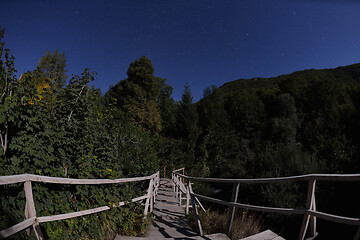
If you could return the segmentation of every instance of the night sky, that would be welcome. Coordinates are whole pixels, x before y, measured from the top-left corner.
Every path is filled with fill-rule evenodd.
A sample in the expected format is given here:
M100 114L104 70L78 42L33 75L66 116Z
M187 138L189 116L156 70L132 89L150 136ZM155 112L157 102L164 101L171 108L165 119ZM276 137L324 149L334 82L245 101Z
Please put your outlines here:
M18 77L22 73L35 68L39 58L43 56L46 50L66 52L68 75L75 74L80 75L86 66L97 72L98 77L93 84L105 93L112 85L125 78L129 64L143 55L151 59L155 69L155 75L167 79L167 83L174 88L173 98L179 100L186 81L190 84L195 102L202 97L204 88L213 84L220 86L226 82L242 78L271 77L311 68L332 68L360 62L360 1L337 0L270 0L206 1L188 0L175 1L169 0L160 1L140 0L119 1L101 0L96 1L86 0L39 0L35 1L19 0L0 0L0 25L5 28L5 43L16 58L15 66L18 70Z

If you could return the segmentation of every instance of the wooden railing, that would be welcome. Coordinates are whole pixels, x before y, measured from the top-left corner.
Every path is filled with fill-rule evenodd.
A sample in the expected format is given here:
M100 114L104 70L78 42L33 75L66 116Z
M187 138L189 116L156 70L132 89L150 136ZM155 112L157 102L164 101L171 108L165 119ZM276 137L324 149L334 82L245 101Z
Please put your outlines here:
M196 206L196 200L199 199L231 207L227 224L227 233L229 233L231 229L234 216L235 208L249 209L250 210L277 213L297 214L304 215L298 239L303 240L310 224L310 234L311 239L315 238L318 234L316 230L316 218L345 224L358 226L358 229L354 237L354 240L360 239L360 218L353 218L335 215L322 212L316 210L315 195L316 181L360 181L360 174L313 174L297 176L276 178L242 179L203 178L187 176L183 174L179 174L178 171L184 169L179 169L172 172L172 179L174 183L174 191L181 202L181 193L186 194L186 212L188 215L189 209L189 203L191 199L199 234L203 235L201 224ZM297 181L308 181L308 188L306 205L306 209L284 208L279 208L253 205L237 203L240 183L275 183L294 182ZM226 201L209 197L194 193L191 185L193 180L197 181L208 182L226 183L233 184L233 189L231 201Z
M148 189L146 194L132 199L131 202L141 201L146 199L144 211L144 216L153 211L153 206L159 185L159 171L149 176L117 179L83 179L61 178L27 174L8 176L0 176L0 185L3 185L19 183L24 183L24 188L26 200L25 211L25 220L0 232L0 240L32 226L36 235L37 239L44 239L43 235L40 228L40 223L67 219L81 216L100 212L108 210L112 207L119 207L124 205L128 202L120 202L111 206L104 206L91 209L68 213L50 216L36 216L36 212L35 208L31 182L38 182L58 184L71 184L82 185L86 184L91 185L124 183L150 180Z

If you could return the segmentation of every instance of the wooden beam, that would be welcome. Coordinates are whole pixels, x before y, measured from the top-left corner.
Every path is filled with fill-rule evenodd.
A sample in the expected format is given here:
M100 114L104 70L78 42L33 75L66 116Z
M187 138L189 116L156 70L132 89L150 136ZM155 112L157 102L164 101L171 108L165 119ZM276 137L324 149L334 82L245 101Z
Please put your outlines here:
M203 232L201 224L198 213L196 206L196 204L195 199L193 195L193 191L191 186L191 182L189 182L189 190L192 201L192 205L195 217L196 223L197 223L198 233L201 236L203 236Z
M195 199L198 203L201 209L205 212L207 211L205 209L197 197L194 197Z
M312 215L311 214L310 221L310 236L314 237L317 236L316 227L316 222L317 224L316 217ZM314 211L315 213L316 211L316 203L315 192L314 193L313 198L312 198L310 210ZM315 191L315 189L313 190Z
M306 212L310 215L319 218L330 221L339 223L351 225L355 225L360 226L360 218L353 218L341 216L325 213L318 211L307 210Z
M144 213L144 217L145 219L148 213L151 202L152 193L153 179L151 179L149 183L148 191L145 205Z
M227 206L235 206L235 207L247 209L256 211L271 212L275 213L294 214L308 214L325 220L346 224L351 225L355 225L360 226L360 218L352 218L334 215L321 212L304 209L286 208L279 208L259 206L246 204L237 203L233 203L201 195L193 193L192 195L199 198L200 199L211 202Z
M359 240L360 238L360 226L357 231L353 240Z
M184 170L186 168L180 168L172 171L173 173Z
M294 214L302 214L306 213L306 209L283 208L279 208L267 207L253 205L237 203L230 202L213 198L193 193L192 195L200 199L211 202L227 206L234 207L242 208L256 211L260 211L277 213Z
M316 180L310 180L308 184L308 192L307 196L306 209L312 210L313 202L315 199L314 194L315 196L315 192ZM310 219L310 215L307 213L305 213L303 219L302 225L300 231L298 239L301 240L303 240L305 237L309 222ZM316 229L313 230L316 232ZM313 227L314 229L314 226Z
M123 183L139 181L143 181L151 179L155 177L157 173L151 174L153 175L142 177L127 178L115 179L82 179L66 178L52 177L37 175L29 174L25 174L9 176L0 176L0 185L10 184L24 182L28 181L39 182L51 183L60 184L78 184L76 185L87 184L93 185L102 184L108 184Z
M312 174L288 177L270 178L245 179L234 179L214 178L210 178L192 177L184 175L177 173L173 173L184 178L198 181L209 182L232 183L270 183L289 182L309 180L315 179L313 180L332 181L360 181L360 174Z
M0 185L2 185L18 183L24 182L29 180L29 174L22 174L20 175L3 176L0 176Z
M190 181L189 179L187 184L186 199L186 207L185 211L186 215L189 214L189 209L190 197L189 184L190 186Z
M100 212L105 211L110 209L110 207L106 206L102 206L104 207L99 207L97 208L79 211L70 213L62 214L57 215L49 216L38 217L38 219L39 223L48 222L73 218L77 217L91 214Z
M226 232L228 236L230 232L232 227L234 215L235 213L235 207L231 207L230 210L228 219L227 223L227 227ZM239 189L239 183L233 185L233 189L232 193L231 202L236 203L237 201Z
M0 232L0 239L3 239L8 237L24 229L28 228L34 224L36 219L36 217L31 217L19 223L1 231Z
M35 217L35 221L33 224L33 228L36 236L38 240L43 240L44 238L40 228L38 220L36 218L36 212L34 203L33 198L32 188L31 181L26 181L24 184L24 188L26 200L26 207L25 212L27 213L26 216L26 217L31 218Z
M52 216L48 216L38 217L39 224L40 223L54 221L67 219L82 216L92 214L108 210L111 208L107 206L103 206L97 208L79 211L70 213L54 215ZM148 196L147 194L136 198L132 198L131 202L135 202L143 200L147 198ZM125 202L123 201L116 204L114 204L113 207L120 207L125 205L129 202Z

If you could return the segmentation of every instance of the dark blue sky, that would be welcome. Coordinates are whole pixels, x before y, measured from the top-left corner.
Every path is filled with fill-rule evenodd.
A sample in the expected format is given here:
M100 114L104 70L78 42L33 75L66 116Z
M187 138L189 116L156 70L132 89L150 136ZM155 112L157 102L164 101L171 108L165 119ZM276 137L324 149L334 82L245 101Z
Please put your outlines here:
M224 0L212 1L183 0L179 1L166 0L162 1L138 0L119 1L101 0L39 0L35 1L19 0L1 0L0 5L0 25L6 29L5 36L6 46L11 49L16 58L15 64L19 75L25 71L34 69L40 57L44 55L46 50L52 51L57 49L66 53L68 74L80 74L87 66L98 73L98 79L93 83L105 93L113 85L126 77L126 71L130 63L143 55L151 59L155 68L155 75L166 79L174 89L173 97L178 100L187 81L190 85L195 100L201 99L204 88L213 84L220 86L226 82L241 78L271 77L309 68L332 68L360 62L360 1L344 0L311 0L246 0L228 1Z

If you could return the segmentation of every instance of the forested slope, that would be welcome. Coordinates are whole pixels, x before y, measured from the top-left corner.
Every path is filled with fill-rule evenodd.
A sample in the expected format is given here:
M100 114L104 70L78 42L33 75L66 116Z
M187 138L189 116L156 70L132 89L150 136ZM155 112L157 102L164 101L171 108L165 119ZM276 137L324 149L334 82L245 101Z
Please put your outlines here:
M188 139L192 146L188 153L192 153L193 163L187 166L198 166L191 174L215 177L236 178L276 177L316 173L360 173L359 149L360 145L360 63L349 66L322 70L307 70L268 79L243 79L227 83L219 88L207 89L205 98L194 105L197 115L197 134L195 139ZM245 202L269 206L296 207L303 208L305 203L306 183L302 184L276 184L272 185L242 186L240 199ZM353 195L360 184L321 182L317 184L317 205L320 210L345 216L359 216L360 210L356 203L360 200ZM276 226L278 232L284 232L284 236L291 239L296 237L301 218L270 215L266 215L267 224ZM355 233L356 228L320 222L319 227L323 239L338 238L346 239ZM221 192L220 196L229 195Z

